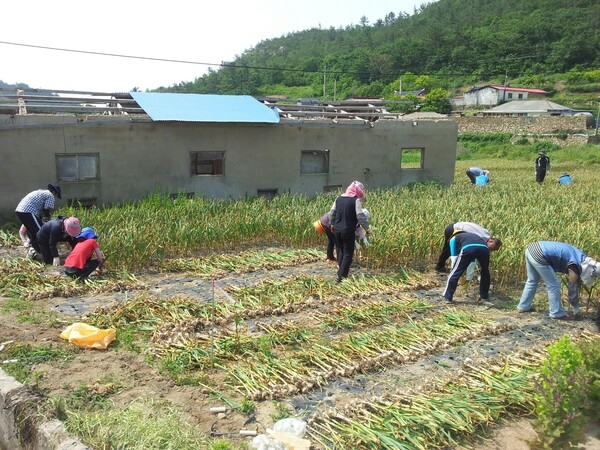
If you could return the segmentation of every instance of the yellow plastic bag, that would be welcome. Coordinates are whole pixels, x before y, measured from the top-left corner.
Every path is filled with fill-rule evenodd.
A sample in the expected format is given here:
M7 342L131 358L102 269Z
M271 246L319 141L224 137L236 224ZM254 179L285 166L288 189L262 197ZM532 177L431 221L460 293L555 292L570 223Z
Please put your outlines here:
M106 349L111 342L116 338L116 329L102 329L83 323L74 323L66 328L60 335L61 338L67 340L81 348Z

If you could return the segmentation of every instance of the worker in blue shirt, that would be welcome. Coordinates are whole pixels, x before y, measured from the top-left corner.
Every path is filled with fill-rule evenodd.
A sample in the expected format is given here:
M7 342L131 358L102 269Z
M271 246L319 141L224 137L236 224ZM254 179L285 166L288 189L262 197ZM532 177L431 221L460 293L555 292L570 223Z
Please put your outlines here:
M485 174L483 174L478 176L477 176L475 180L475 185L478 186L484 186L488 184L490 180L489 181L489 176Z
M567 185L572 183L572 179L570 175L569 174L565 172L558 178L558 183L561 185Z
M501 247L502 243L499 239L491 237L486 240L473 233L465 232L461 232L453 236L449 242L452 267L443 295L444 300L448 303L452 303L454 294L457 288L458 282L460 278L467 268L473 261L478 260L480 267L480 300L485 301L489 299L489 289L491 280L489 268L490 251L496 251Z
M575 315L579 312L579 302L580 282L584 283L590 288L593 284L593 278L600 276L600 263L585 254L578 248L566 243L553 241L539 241L530 244L525 251L525 258L527 274L527 279L517 308L517 312L528 312L532 309L532 305L540 279L544 281L547 289L550 318L561 320L572 320L573 316L568 315L562 306L561 297L561 282L556 273L562 273L568 275L568 297Z
M481 175L485 175L489 178L490 174L489 170L484 169L477 167L471 167L465 171L472 185L476 183L476 178Z

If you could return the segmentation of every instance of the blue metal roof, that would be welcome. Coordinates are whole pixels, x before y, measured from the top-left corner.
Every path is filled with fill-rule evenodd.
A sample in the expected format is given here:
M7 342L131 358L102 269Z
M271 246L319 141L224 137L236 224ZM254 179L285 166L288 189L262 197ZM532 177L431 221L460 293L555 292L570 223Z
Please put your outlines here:
M132 92L130 94L142 109L150 116L153 121L217 122L250 123L279 123L279 114L251 96L192 94L166 93Z

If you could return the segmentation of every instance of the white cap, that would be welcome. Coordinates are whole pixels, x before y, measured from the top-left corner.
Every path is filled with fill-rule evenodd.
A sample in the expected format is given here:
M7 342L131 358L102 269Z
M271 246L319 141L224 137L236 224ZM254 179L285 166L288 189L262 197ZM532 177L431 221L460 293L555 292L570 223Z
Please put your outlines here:
M600 263L597 261L587 256L582 263L582 268L581 279L588 287L592 286L594 277L600 277Z

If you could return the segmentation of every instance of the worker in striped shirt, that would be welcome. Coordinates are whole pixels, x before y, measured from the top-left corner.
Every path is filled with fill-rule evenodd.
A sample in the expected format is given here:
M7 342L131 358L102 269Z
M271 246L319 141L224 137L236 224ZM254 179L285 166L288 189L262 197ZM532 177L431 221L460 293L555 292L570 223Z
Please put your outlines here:
M15 212L20 221L25 227L32 248L39 254L40 250L36 236L45 221L49 219L52 212L55 208L55 198L62 199L61 190L59 185L48 184L46 189L39 189L31 192L22 199L17 206Z

